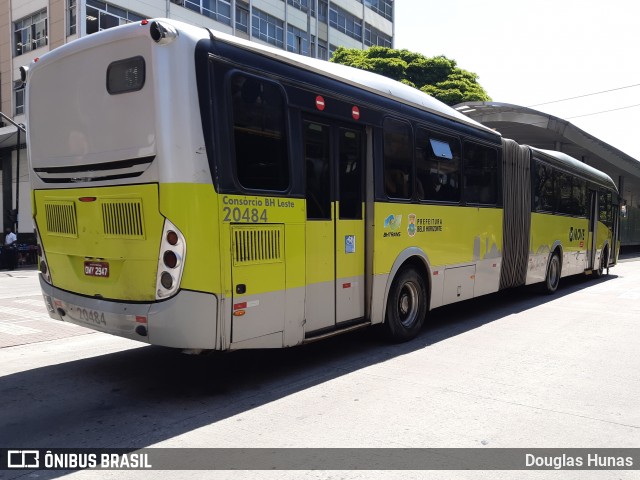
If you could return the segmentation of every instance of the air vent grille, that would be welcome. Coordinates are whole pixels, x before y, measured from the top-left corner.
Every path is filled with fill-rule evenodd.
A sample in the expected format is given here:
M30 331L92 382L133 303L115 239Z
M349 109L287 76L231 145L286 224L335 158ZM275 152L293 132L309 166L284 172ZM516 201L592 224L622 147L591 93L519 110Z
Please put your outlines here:
M45 203L45 212L47 231L50 235L55 235L71 237L77 237L77 223L75 206L73 202L57 201L50 201Z
M106 200L102 202L102 217L105 237L130 238L144 238L144 228L142 206L141 200Z
M279 263L283 261L284 246L283 243L284 237L282 225L273 225L271 226L262 226L256 227L252 226L232 227L233 249L233 261L235 266L253 264Z

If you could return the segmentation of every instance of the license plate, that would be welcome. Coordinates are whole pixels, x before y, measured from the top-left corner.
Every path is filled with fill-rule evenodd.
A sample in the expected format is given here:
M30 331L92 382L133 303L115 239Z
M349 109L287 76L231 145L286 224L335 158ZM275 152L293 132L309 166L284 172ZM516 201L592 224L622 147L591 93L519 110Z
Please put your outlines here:
M84 261L84 271L85 275L89 276L100 277L109 277L109 262L98 262Z

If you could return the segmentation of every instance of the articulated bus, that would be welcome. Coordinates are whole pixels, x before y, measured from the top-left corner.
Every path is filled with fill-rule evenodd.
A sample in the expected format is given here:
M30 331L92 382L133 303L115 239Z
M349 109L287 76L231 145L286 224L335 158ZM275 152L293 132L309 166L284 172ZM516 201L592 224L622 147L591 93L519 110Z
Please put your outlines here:
M163 18L125 25L87 36L52 51L25 68L33 214L40 250L40 282L50 317L132 339L192 352L294 346L377 323L392 341L406 341L417 335L431 309L516 286L538 283L553 293L562 277L578 274L603 275L617 260L618 191L610 177L564 154L518 145L417 90L372 73L301 56Z

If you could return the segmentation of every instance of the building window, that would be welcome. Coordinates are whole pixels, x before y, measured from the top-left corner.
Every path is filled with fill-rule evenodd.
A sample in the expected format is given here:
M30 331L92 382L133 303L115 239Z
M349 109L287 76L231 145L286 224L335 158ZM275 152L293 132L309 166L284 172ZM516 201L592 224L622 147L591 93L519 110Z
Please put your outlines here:
M15 104L14 114L15 116L24 114L24 83L20 80L14 81L14 106Z
M236 3L236 29L245 33L249 33L249 5L239 0Z
M309 43L307 33L292 25L288 25L287 30L287 50L292 52L307 56L309 55Z
M305 13L308 12L309 8L309 0L287 0L287 3L300 10ZM315 0L311 0L312 4Z
M284 48L284 22L260 10L253 8L252 15L252 35L266 42L274 45L280 48Z
M124 24L143 20L145 17L141 15L119 7L97 0L86 0L86 30L87 34L93 33Z
M364 42L366 46L380 46L384 47L391 48L392 44L392 40L390 36L385 34L379 30L365 22L365 35Z
M364 4L369 8L375 12L379 14L385 18L391 21L393 20L393 0L364 0Z
M68 29L67 34L68 36L76 34L77 18L77 5L76 0L68 0L67 15L67 19Z
M329 25L339 31L357 40L362 41L362 21L346 11L335 5L331 4L329 11Z
M324 23L327 23L328 15L328 0L319 0L318 5L318 20Z
M46 8L39 12L30 16L24 18L14 23L14 56L18 56L41 47L47 45L47 17Z
M328 51L327 42L322 40L318 40L317 45L317 58L324 60L328 60Z
M184 0L183 6L199 13L203 15L218 21L227 25L231 25L231 9L230 0Z

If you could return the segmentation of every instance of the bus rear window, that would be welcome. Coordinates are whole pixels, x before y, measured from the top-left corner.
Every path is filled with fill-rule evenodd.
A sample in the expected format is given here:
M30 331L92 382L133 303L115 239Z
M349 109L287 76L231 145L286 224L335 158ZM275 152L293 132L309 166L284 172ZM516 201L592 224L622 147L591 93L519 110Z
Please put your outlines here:
M236 173L238 181L244 188L261 190L284 191L289 187L289 168L285 122L285 107L284 96L279 85L265 80L241 74L234 74L231 78L233 109L233 124Z
M145 82L145 62L143 56L138 56L110 63L107 69L107 91L112 95L127 93L141 90Z

